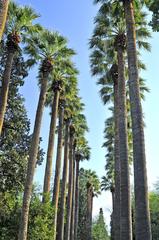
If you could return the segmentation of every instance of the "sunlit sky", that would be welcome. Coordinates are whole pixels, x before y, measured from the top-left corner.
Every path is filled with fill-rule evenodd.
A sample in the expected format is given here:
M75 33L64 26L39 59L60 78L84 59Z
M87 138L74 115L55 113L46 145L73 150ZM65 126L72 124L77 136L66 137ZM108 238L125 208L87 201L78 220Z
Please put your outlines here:
M75 50L77 54L74 60L76 65L80 72L79 79L80 96L82 97L85 104L85 114L87 118L89 128L88 139L91 149L91 158L89 162L82 163L81 166L95 170L100 178L104 175L105 155L105 150L101 148L103 141L103 136L104 122L109 114L107 108L103 106L98 93L98 88L96 85L96 79L91 77L89 62L89 56L90 52L88 48L88 44L93 28L93 19L95 16L97 11L97 7L93 5L93 0L67 0L69 1L63 0L33 0L29 1L25 0L17 0L17 3L31 5L37 12L41 14L39 21L42 25L52 30L58 31L67 38L69 42L69 46ZM147 81L147 86L150 88L151 92L146 95L146 100L143 105L144 114L146 126L145 133L146 147L148 178L149 187L152 188L159 175L158 170L158 161L159 151L158 136L159 132L158 128L159 118L159 111L157 106L159 102L159 38L159 34L155 33L150 40L152 47L151 53L142 52L142 58L147 67L147 71L141 74ZM33 127L39 92L37 85L37 81L36 77L37 73L36 69L33 69L30 74L21 90L26 100L25 104L28 112L28 116L31 121L31 126ZM103 207L107 223L109 223L109 217L111 209L111 195L103 192L101 196L94 200L94 217L98 212L100 207ZM42 146L46 153L48 138L49 126L50 120L49 113L49 109L46 109L44 113L41 132L41 135L43 139ZM35 181L42 185L44 176L45 162L36 171Z

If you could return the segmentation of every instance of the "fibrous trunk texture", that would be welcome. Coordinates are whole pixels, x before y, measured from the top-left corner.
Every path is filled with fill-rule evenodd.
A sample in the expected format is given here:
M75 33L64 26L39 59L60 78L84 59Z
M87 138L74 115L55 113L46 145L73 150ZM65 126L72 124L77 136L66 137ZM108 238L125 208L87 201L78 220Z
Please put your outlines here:
M58 90L54 92L54 98L52 106L51 120L50 125L49 138L47 154L47 158L45 172L44 182L43 193L43 201L45 201L45 197L50 191L50 185L52 170L52 165L54 150L55 133L56 129L56 123L58 112L59 94L60 94Z
M62 106L60 106L59 114L59 118L58 135L58 140L57 151L56 164L56 168L54 181L53 196L54 215L54 220L53 224L54 228L54 239L56 239L56 231L57 221L58 205L59 199L60 185L60 181L61 163L62 157L63 139L63 132L64 114L64 107Z
M115 129L115 133L114 152L115 170L115 191L114 210L114 231L114 236L115 240L120 240L120 165L119 146L119 139L118 120L118 114L119 110L118 99L118 80L115 80L114 83L114 117Z
M149 208L148 195L147 176L146 161L145 150L144 129L142 109L140 96L139 83L138 66L136 46L136 39L135 24L133 4L133 0L124 1L125 16L126 20L127 34L127 47L128 57L129 87L130 101L132 122L133 142L134 166L134 174L135 196L135 234L136 240L142 240L140 239L149 240L152 238L151 233L150 219Z
M65 138L64 155L64 159L63 172L62 183L61 194L60 205L60 209L58 217L58 223L59 227L57 228L58 230L56 239L59 240L64 240L64 229L65 215L66 197L67 186L68 170L69 151L69 122L67 119L66 123L65 134Z
M77 240L78 223L79 213L79 161L80 160L76 159L76 177L75 192L75 227L74 225L75 229L75 240Z
M28 225L29 209L31 196L32 190L33 180L34 174L37 158L39 142L40 131L41 127L42 118L44 107L46 97L47 87L47 82L48 74L44 73L42 81L41 88L38 105L36 115L32 140L30 148L28 163L27 173L24 191L23 202L22 208L20 225L19 234L18 240L27 240L27 231Z
M92 216L93 200L93 188L91 184L89 183L87 183L87 209L86 222L86 226L87 240L92 240Z
M5 27L6 23L7 17L8 12L9 0L0 0L0 9L1 7L0 12L0 41L1 41Z
M4 116L6 111L8 96L9 89L9 85L11 73L13 61L15 53L13 52L8 52L6 63L6 64L2 80L2 85L0 99L0 136L1 134L4 120Z
M75 167L76 163L75 158L75 148L74 146L73 153L73 187L72 202L72 210L71 223L70 238L70 240L75 240L75 230L74 232L75 228L74 230L75 226L75 198L76 182Z
M127 124L126 103L126 98L125 77L125 72L124 67L125 69L123 50L120 46L117 50L118 66L118 89L119 111L118 115L119 133L119 145L120 153L119 151L120 159L120 197L121 205L120 203L121 208L120 213L120 239L123 240L132 240L132 230L131 211L130 190L129 168L128 157L128 143L127 128Z
M73 134L70 134L70 144L69 149L70 147L69 152L69 176L68 189L67 206L66 223L65 240L70 240L71 221L72 205L73 188L73 159L74 161L73 156Z

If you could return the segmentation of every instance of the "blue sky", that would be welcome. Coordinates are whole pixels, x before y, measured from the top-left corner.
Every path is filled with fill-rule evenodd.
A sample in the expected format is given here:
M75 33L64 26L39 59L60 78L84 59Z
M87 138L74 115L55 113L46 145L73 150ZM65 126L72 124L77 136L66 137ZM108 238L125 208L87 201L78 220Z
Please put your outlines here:
M67 0L46 0L33 0L29 1L21 0L16 0L21 4L27 4L32 6L41 16L39 22L49 29L58 31L67 38L69 42L69 46L73 48L77 53L77 55L74 59L76 65L80 72L79 81L80 94L86 106L85 112L90 130L88 135L88 139L91 147L92 148L91 159L88 163L84 163L83 166L97 171L98 175L101 177L104 173L104 169L105 161L104 157L105 153L101 146L103 142L103 136L104 122L108 115L109 114L107 110L102 104L98 93L98 89L95 83L95 79L91 77L89 65L89 57L88 42L93 29L93 18L96 14L97 8L92 4L93 0ZM147 84L151 91L150 93L146 95L146 100L143 106L146 125L145 133L146 145L147 162L149 186L151 186L156 180L159 175L158 170L158 159L159 151L158 138L159 132L158 128L159 118L159 112L157 107L159 100L159 63L158 59L159 53L159 34L154 34L150 41L152 46L152 53L147 53L143 52L142 57L143 60L147 66L147 71L142 74L145 79L147 79ZM26 100L25 104L32 124L33 125L39 92L37 86L36 71L32 70L24 86L21 91ZM96 214L101 206L104 208L106 218L108 218L110 206L111 206L111 195L103 193L102 196L95 200L94 207L94 214ZM46 109L44 114L41 134L43 141L42 145L46 151L49 127L49 109ZM36 181L43 183L44 163L43 166L38 168L36 174Z

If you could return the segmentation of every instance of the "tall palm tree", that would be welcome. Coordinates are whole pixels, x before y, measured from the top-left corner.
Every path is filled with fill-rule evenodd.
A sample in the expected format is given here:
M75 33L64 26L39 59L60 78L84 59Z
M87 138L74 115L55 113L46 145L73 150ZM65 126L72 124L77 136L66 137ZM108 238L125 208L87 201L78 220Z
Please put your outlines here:
M91 42L91 48L93 48L93 52L91 56L91 66L93 75L100 76L97 83L102 86L100 93L103 103L106 104L113 100L114 108L114 129L115 133L114 148L115 173L115 193L114 216L114 229L115 239L119 239L120 233L120 169L119 146L119 142L118 119L118 113L119 109L118 98L118 66L116 63L116 58L113 44L108 42L108 47L106 48L105 41L101 41L101 37L103 38L105 26L106 23L98 16L96 20L97 22L102 20L104 24L102 28L97 23ZM112 48L113 45L113 50Z
M125 34L126 33L122 32L116 36L115 43L115 47L117 52L118 66L118 92L119 110L118 115L119 113L118 120L119 138L120 160L120 190L121 196L120 194L121 199L120 226L120 233L121 239L125 240L128 239L132 240L132 234L131 213L130 192L129 166L128 159L128 140L127 121L126 100L126 91L125 72L125 68L124 53L126 46L126 39ZM125 224L126 222L127 226Z
M9 0L1 0L0 3L0 41L1 41L5 27L6 23L7 17L8 12Z
M125 15L127 31L127 49L128 57L129 79L130 102L131 106L132 125L133 141L134 165L134 173L135 195L135 212L136 218L135 224L136 240L142 239L149 240L151 239L151 233L150 218L148 198L147 176L146 165L145 147L143 117L141 102L140 96L139 81L138 65L137 61L136 38L135 24L134 13L133 0L123 1L125 11Z
M0 99L0 136L1 134L3 125L4 117L4 116L6 109L8 97L9 85L11 73L13 62L14 57L16 53L20 48L19 47L19 43L26 38L26 34L28 34L28 31L33 31L38 30L38 25L33 25L33 20L35 20L38 16L34 11L32 8L26 6L24 7L20 7L16 4L12 2L11 4L10 2L9 13L9 18L7 24L7 30L8 32L6 46L7 52L7 56L6 63L4 71L2 78L2 83Z
M58 35L60 34L50 32L47 30L43 30L42 32L36 35L29 41L28 40L28 45L25 50L33 59L34 61L41 60L41 67L39 72L39 76L41 85L41 89L38 106L35 121L33 135L29 155L28 163L27 174L24 191L22 211L21 214L21 219L19 233L19 240L26 240L27 238L28 217L29 213L30 199L32 191L33 180L34 174L37 158L39 138L43 112L45 102L46 98L47 88L49 76L52 70L53 66L53 61L57 61L58 57L61 56L61 50L66 46L66 40L62 37ZM62 43L63 40L63 45Z
M138 62L136 44L136 31L135 26L136 24L134 16L134 0L130 0L128 1L123 1L124 11L125 9L125 15L127 35L127 44L128 64L130 100L131 110L132 123L133 143L134 165L134 174L135 196L135 215L136 215L135 219L136 224L135 231L136 240L142 239L149 240L151 239L151 233L150 218L148 198L147 175L146 164L145 147L143 117L141 102L140 94L139 81Z

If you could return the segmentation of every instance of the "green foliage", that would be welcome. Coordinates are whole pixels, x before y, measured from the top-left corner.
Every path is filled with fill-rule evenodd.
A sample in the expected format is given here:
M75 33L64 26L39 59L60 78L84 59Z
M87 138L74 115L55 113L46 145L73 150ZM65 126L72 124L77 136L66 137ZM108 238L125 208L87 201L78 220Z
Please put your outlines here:
M44 203L41 202L41 195L38 193L34 193L31 200L30 214L29 217L29 232L28 230L29 239L34 240L50 240L53 236L54 232L53 231L53 218L54 210L49 200Z
M41 202L41 194L36 190L35 189L32 195L29 217L29 221L28 238L32 240L49 240L52 238L53 234L53 219L54 209L49 201L48 200L45 204ZM18 194L10 193L6 192L6 193L2 195L1 193L0 198L0 239L3 240L17 240L18 238L18 234L20 215L22 203L22 193Z
M146 2L146 4L151 12L152 12L152 19L150 23L151 28L152 26L153 31L157 31L158 33L159 29L159 0L145 0Z
M4 192L6 193L0 194L0 239L3 240L8 240L12 239L13 240L17 240L18 238L18 230L19 224L20 210L22 202L21 194L20 196L14 193Z
M109 238L107 229L106 225L104 221L103 211L101 208L100 211L99 215L93 223L92 238L94 240L108 240L111 238Z
M90 170L85 170L82 168L80 169L79 182L79 214L78 233L78 240L81 240L88 239L87 236L86 222L87 204L87 184L88 182L93 186L94 196L97 196L100 192L100 182L95 172Z
M13 33L17 33L21 36L23 41L25 41L28 34L28 33L40 31L40 26L37 24L33 24L33 21L37 19L40 16L29 6L23 6L23 7L19 5L13 1L11 1L9 5L9 17L7 21L7 28L8 34Z
M27 113L24 104L24 98L20 95L19 91L19 87L24 84L24 79L27 75L27 67L25 61L20 54L15 57L12 70L8 102L6 114L5 113L4 125L2 131L2 135L0 141L0 149L1 147L0 156L0 192L7 191L20 191L22 188L24 183L26 167L30 141L30 123L27 117ZM4 67L4 63L6 59L6 53L4 50L0 58L0 76L2 76Z
M28 67L27 63L23 58L20 52L15 56L14 60L11 74L9 94L7 108L5 115L1 138L0 139L0 192L10 191L19 192L23 189L25 178L29 150L31 138L30 131L30 122L27 116L27 112L24 105L24 99L19 92L19 88L24 84L24 79L28 74ZM0 77L2 77L7 54L5 50L5 44L1 50L0 61ZM44 154L43 150L39 146L38 160L37 164L41 164Z
M159 240L159 194L156 190L154 191L149 194L150 208L151 223L152 235L152 239L155 240Z
M150 210L151 226L152 236L152 240L159 240L159 190L158 192L159 187L159 183L158 180L154 186L154 190L149 193L149 204ZM133 234L134 238L132 239L135 239L135 208L134 195L133 193L132 202L132 212L133 230Z

